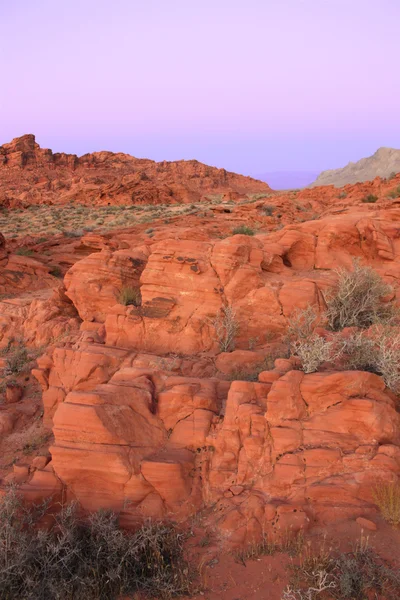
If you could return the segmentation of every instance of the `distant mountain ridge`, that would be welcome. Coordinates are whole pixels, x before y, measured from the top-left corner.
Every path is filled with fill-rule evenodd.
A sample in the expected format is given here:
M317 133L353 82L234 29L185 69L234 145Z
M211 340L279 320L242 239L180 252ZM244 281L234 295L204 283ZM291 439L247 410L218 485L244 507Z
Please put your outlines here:
M400 150L392 148L380 147L372 156L362 159L357 162L351 162L343 168L323 171L309 187L332 185L336 187L341 187L347 184L353 184L359 182L369 181L378 176L385 178L394 173L400 172Z

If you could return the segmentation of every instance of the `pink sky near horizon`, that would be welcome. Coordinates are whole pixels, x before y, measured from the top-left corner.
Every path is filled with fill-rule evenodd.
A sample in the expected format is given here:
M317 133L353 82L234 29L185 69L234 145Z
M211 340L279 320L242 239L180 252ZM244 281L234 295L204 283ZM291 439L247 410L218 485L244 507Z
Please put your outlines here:
M41 146L79 154L100 149L120 151L157 160L190 158L247 174L281 170L318 170L338 167L372 153L380 146L400 147L400 136L398 63L400 55L400 0L142 0L0 0L0 145L23 133L34 133Z

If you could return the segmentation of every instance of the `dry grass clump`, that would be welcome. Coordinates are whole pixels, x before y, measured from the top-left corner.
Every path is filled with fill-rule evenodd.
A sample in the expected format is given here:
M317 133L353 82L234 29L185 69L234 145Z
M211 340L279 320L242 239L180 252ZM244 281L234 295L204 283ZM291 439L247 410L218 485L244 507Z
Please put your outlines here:
M347 327L367 328L376 323L389 323L394 317L394 308L392 304L381 301L385 297L392 293L392 288L382 280L378 273L368 266L361 266L360 261L353 261L353 270L340 269L336 271L338 278L337 285L326 299L327 309L326 315L329 326L335 332Z
M125 306L132 305L137 307L141 306L142 300L141 294L140 287L130 286L125 286L120 291L118 299L119 303Z
M397 527L400 525L400 483L389 482L382 482L374 488L374 499L384 519L392 526Z
M191 572L183 557L183 547L184 535L169 525L147 523L132 535L119 530L116 514L104 512L95 513L86 521L79 519L75 505L69 505L54 517L53 526L43 531L36 526L47 509L46 505L32 509L25 508L15 491L11 489L0 501L0 598L11 600L55 599L60 600L110 600L140 592L162 599L193 592Z

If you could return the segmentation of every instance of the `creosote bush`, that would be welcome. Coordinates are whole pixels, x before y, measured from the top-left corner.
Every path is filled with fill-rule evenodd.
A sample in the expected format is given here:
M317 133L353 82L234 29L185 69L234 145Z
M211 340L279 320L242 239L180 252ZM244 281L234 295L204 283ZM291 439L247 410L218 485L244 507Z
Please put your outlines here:
M142 301L140 288L138 287L126 286L121 289L118 300L119 300L119 303L125 306L132 305L137 307L141 305Z
M383 298L392 292L392 288L382 280L378 273L368 266L362 266L356 259L353 263L353 270L340 269L336 271L338 278L337 284L326 299L328 324L332 330L338 331L346 327L352 327L367 328L374 324L381 323L389 323L395 316L394 306L387 302L382 302Z
M245 225L240 225L232 230L232 235L241 234L243 235L254 236L254 230L249 227Z
M112 600L124 595L131 595L140 592L162 599L192 592L192 580L190 570L183 557L184 536L171 526L151 523L146 524L134 533L126 533L119 529L116 516L112 513L98 512L85 521L79 519L75 505L69 505L56 515L52 526L44 531L36 526L46 511L47 505L28 510L24 506L12 488L0 501L0 599L9 600Z

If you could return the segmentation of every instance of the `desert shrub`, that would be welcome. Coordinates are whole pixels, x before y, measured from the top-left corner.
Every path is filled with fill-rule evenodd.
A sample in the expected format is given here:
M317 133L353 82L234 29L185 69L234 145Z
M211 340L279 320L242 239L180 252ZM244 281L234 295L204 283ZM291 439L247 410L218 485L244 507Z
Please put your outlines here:
M16 250L15 254L22 256L26 256L29 257L34 255L34 252L30 249L26 247L21 247Z
M62 277L62 271L60 267L56 265L54 266L53 266L49 272L49 274L55 277L60 278Z
M313 307L310 306L303 310L298 310L293 314L289 320L287 335L287 339L290 347L291 354L298 357L302 364L302 370L307 373L315 372L324 362L331 361L335 355L335 346L334 342L326 340L314 332L318 317Z
M265 204L262 208L262 212L266 215L268 216L272 216L276 209L276 206Z
M221 352L228 352L234 350L235 346L235 338L239 330L239 326L236 317L236 312L230 305L222 308L220 313L215 316L211 321L211 325L214 327L215 333Z
M378 199L378 197L376 195L370 194L366 196L362 199L363 204L364 203L375 203Z
M389 181L394 179L395 177L396 179L396 172L391 172L391 173L388 178Z
M125 306L132 305L137 307L141 305L142 301L140 287L126 286L121 289L118 299L119 303Z
M26 370L28 366L29 362L29 356L27 348L22 345L20 345L14 348L10 348L5 352L6 356L6 374L18 374Z
M336 350L334 341L328 341L314 332L310 337L302 339L295 340L291 342L291 350L293 355L298 357L302 364L302 370L306 373L316 372L323 363L333 361L338 355Z
M283 591L282 600L314 600L321 594L336 587L337 585L332 576L324 570L310 573L309 579L313 580L309 588L301 589L295 589L288 584L287 588Z
M354 333L346 339L341 341L342 346L341 351L343 355L343 361L345 368L359 370L369 371L381 375L387 387L395 393L400 393L400 332L398 326L378 326L367 334L363 331L359 331Z
M254 231L254 230L249 227L245 225L240 225L232 230L232 235L240 234L244 235L253 236L255 232Z
M390 524L395 527L400 526L400 483L392 483L382 482L374 488L374 499L384 519Z
M398 186L398 187L394 189L389 191L387 195L389 197L387 198L395 199L400 198L400 186Z
M327 317L329 325L335 332L346 327L352 327L367 328L376 323L386 323L391 321L395 314L393 304L382 302L382 298L390 294L392 288L382 280L378 273L368 266L362 267L358 261L354 261L352 270L340 269L336 271L338 278L337 284L330 294L326 297L327 311Z
M295 311L291 316L289 320L287 332L289 339L300 340L309 338L313 333L317 320L317 314L312 306L309 306L305 309L300 309Z
M282 600L312 600L330 598L337 600L363 600L367 598L398 598L400 591L400 577L399 572L388 564L378 555L362 540L352 552L335 554L323 552L313 556L302 557L299 565L291 567L293 574L289 585L283 593Z
M116 514L104 512L95 513L86 521L80 520L75 505L66 506L54 519L53 525L43 531L36 526L48 507L44 506L28 510L23 505L15 491L11 489L0 501L0 598L11 600L55 599L60 600L113 600L121 595L134 594L139 591L158 598L167 598L191 592L191 573L183 558L183 547L184 535L169 525L147 523L132 535L119 530Z
M376 356L376 372L381 375L387 387L395 393L400 393L400 330L396 327L387 327L378 329L375 335L376 347L377 347Z
M373 372L377 372L377 350L376 343L371 336L367 336L363 330L355 332L346 339L341 340L344 366L346 369L368 371Z
M78 238L83 236L84 234L84 230L82 229L77 229L73 230L62 230L62 234L66 237L71 238Z
M345 192L341 192L340 194L339 192L338 199L346 199L347 197L347 193Z

